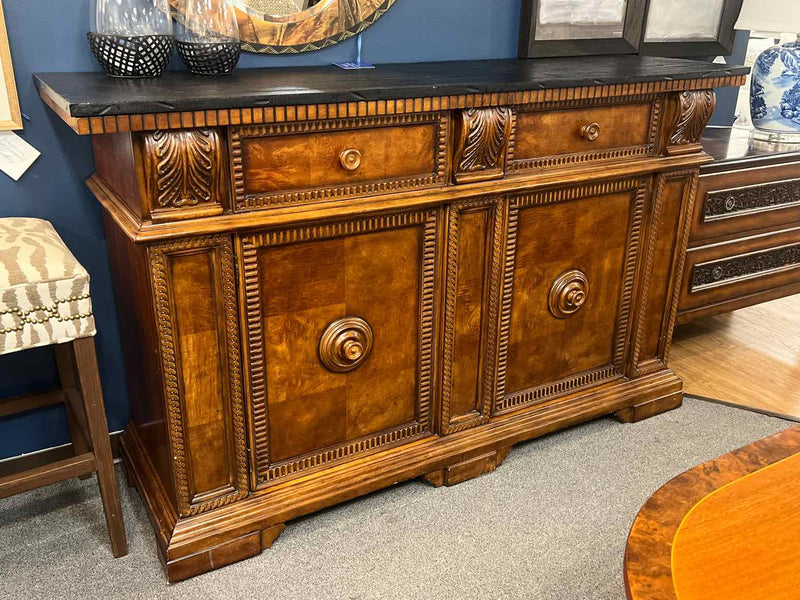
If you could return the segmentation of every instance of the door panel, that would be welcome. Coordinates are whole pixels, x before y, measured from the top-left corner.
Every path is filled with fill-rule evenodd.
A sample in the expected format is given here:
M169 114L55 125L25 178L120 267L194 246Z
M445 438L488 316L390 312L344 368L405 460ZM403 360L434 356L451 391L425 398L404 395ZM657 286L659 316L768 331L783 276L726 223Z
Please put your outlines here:
M648 180L629 179L518 196L510 198L508 234L503 294L496 413L545 401L585 386L615 379L623 376L635 272L639 253L640 232Z
M435 285L437 211L422 211L244 236L241 241L241 271L247 326L249 376L255 485L261 485L287 476L415 439L431 432L431 380Z
M496 198L463 201L448 207L447 275L443 344L441 433L451 433L486 422L491 414L496 349L498 304L504 221L503 203Z

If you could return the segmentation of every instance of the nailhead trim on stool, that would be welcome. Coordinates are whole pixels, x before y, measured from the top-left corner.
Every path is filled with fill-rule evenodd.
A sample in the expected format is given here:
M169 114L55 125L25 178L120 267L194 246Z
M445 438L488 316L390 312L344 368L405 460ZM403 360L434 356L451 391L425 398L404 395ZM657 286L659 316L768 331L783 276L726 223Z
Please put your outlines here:
M0 223L0 355L35 347L61 343L84 337L94 336L96 332L89 289L90 276L70 252L49 222L31 218L1 218Z

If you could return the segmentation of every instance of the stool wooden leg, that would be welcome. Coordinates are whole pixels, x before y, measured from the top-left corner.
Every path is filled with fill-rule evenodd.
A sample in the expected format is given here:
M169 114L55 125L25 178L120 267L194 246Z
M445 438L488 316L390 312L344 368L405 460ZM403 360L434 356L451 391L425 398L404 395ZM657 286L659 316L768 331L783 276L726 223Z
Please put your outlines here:
M76 370L71 345L67 343L53 345L58 370L61 387L65 395L78 392L78 385L76 377ZM89 444L81 424L74 411L70 402L66 402L65 406L67 418L74 454L79 455L89 451ZM88 479L92 474L80 476L80 479Z
M93 338L82 338L72 342L80 387L87 418L91 443L95 457L100 490L113 553L116 558L127 554L127 543L111 449L102 391Z

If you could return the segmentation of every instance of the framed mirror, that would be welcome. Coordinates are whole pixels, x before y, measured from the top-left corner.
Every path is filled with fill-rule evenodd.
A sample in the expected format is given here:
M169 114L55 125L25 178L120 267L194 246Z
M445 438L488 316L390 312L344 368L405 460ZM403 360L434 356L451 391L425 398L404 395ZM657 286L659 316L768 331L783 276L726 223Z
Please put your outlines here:
M523 0L519 54L522 58L611 54L635 54L639 47L647 0Z
M319 50L337 43L357 34L376 21L391 7L395 0L231 0L237 13L242 49L248 52L272 54L292 54ZM170 0L173 7L177 8L177 0Z
M641 53L645 55L680 57L697 57L726 55L730 54L733 48L735 34L734 27L744 0L649 0L649 4L641 47Z

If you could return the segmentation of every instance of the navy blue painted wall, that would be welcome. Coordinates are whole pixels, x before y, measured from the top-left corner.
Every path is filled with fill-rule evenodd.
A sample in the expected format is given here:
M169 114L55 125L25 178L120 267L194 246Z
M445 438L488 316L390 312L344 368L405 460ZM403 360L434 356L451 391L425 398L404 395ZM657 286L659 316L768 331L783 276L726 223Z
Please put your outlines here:
M77 136L40 102L30 76L37 71L97 70L83 37L88 25L88 0L3 0L22 111L30 117L21 135L43 153L35 165L16 183L0 173L0 216L28 216L49 219L92 277L92 292L98 329L97 345L111 431L122 429L129 416L124 370L99 206L84 187L83 180L94 171L89 138ZM516 57L520 0L399 0L389 12L363 34L364 58L374 63L500 58ZM51 408L0 421L0 459L68 442L65 419L61 408ZM17 393L39 386L55 383L55 369L50 349L40 349L0 357L0 394ZM322 64L353 59L355 48L354 39L320 52L288 57L245 55L240 63L243 68ZM176 59L172 68L181 68Z
M82 182L94 171L89 138L77 136L46 108L36 94L31 75L41 71L97 70L83 36L87 28L89 0L3 0L22 111L30 117L21 135L43 153L37 163L16 183L0 172L0 216L32 216L50 220L92 277L92 293L98 328L97 347L111 431L121 429L129 417L127 394L100 210ZM518 36L519 0L399 0L391 10L363 34L363 58L375 63L515 57ZM64 410L52 407L0 422L0 459L68 442ZM0 394L15 393L56 382L54 363L49 349L40 349L0 357ZM244 55L240 64L244 68L322 64L353 59L355 51L354 39L320 52L288 57ZM181 68L177 58L171 67Z

